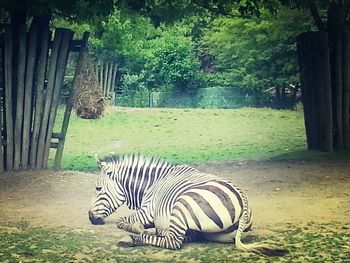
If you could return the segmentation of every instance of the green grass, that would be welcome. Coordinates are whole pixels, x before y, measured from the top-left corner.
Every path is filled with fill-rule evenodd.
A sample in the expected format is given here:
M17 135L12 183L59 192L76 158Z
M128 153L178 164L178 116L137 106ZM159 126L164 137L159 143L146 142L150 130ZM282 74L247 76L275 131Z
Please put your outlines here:
M177 251L166 250L154 247L140 247L122 248L117 246L115 237L111 234L102 234L98 229L95 231L87 230L79 232L62 228L50 229L38 227L32 227L25 222L8 224L0 224L0 262L7 262L190 262L282 262L319 262L350 262L350 251L348 245L350 241L350 233L348 229L336 223L328 224L322 224L310 223L305 226L288 225L284 231L273 231L273 236L265 237L263 241L268 243L272 246L279 246L289 250L289 254L282 258L266 257L237 251L233 244L207 243L197 243L185 244L181 250ZM261 241L251 236L247 243Z
M232 110L192 109L146 109L130 111L108 112L102 118L95 120L85 120L72 116L67 136L62 165L62 169L85 170L95 169L94 153L97 152L101 157L113 151L117 154L132 153L140 153L153 156L158 156L174 162L187 163L197 163L206 161L263 158L289 158L294 159L308 157L317 158L318 154L311 154L306 151L306 143L302 111L283 111L268 109L260 109L245 108ZM59 112L57 124L62 120L62 111Z

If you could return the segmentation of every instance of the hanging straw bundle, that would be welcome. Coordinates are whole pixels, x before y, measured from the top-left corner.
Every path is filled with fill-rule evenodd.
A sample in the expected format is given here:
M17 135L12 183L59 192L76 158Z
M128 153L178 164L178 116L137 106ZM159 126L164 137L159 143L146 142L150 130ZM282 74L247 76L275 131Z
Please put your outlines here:
M87 50L83 55L83 60L84 62L81 69L80 68L80 73L77 79L76 87L75 104L76 112L78 116L84 119L95 119L100 117L103 113L105 109L105 103L102 91L97 85L96 76Z

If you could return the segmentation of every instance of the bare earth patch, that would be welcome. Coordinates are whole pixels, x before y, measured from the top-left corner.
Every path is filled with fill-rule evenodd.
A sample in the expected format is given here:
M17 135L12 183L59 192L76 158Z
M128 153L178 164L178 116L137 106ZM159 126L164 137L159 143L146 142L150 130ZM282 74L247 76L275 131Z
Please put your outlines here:
M335 222L339 225L344 226L342 231L349 233L350 223L350 161L312 162L299 162L234 161L205 163L197 166L200 170L230 179L247 191L254 214L254 228L251 234L255 236L264 237L271 235L273 231L278 231L287 228L306 226L311 223L329 224ZM128 212L127 208L121 208L118 212L108 219L105 226L93 226L89 223L87 215L95 180L95 174L70 171L31 171L29 172L5 173L0 175L0 224L12 223L25 221L34 226L52 228L68 228L77 233L111 233L116 240L126 234L122 231L117 230L114 224L115 218ZM18 232L17 228L0 227L0 232ZM170 257L166 254L161 254L158 259ZM82 261L86 255L77 255Z

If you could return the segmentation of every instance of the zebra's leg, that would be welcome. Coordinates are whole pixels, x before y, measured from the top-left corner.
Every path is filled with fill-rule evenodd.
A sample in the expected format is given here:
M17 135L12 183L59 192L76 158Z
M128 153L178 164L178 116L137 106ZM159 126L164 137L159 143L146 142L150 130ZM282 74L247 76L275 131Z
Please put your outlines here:
M170 224L169 229L165 230L158 230L158 234L160 234L163 236L143 234L131 236L134 245L151 245L165 248L170 249L179 249L184 241L186 233L188 229L187 225L186 225L184 220L181 216L177 209L175 209L170 219Z
M134 233L139 234L143 233L146 225L151 225L153 220L151 216L143 209L140 209L128 216L119 218L116 223L117 227L126 231Z
M187 243L205 240L203 233L201 233L201 232L188 229L185 234L185 236L183 242L183 243ZM144 234L151 235L155 235L159 237L164 237L168 235L169 229L162 229L150 228L152 229L147 229L142 233Z
M183 241L183 243L189 243L194 242L201 241L205 240L205 238L203 234L203 233L198 231L192 230L188 229L190 230L187 230L185 237Z

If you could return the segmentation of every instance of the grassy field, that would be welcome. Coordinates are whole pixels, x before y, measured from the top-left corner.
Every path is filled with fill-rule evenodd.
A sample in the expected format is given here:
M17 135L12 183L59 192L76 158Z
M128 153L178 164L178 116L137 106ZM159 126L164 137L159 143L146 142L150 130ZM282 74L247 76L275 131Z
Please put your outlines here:
M349 233L339 225L310 223L302 227L296 227L292 225L287 229L281 232L274 231L274 235L269 237L271 242L277 243L291 252L282 258L258 256L252 253L246 253L236 250L233 244L207 243L193 243L185 246L179 251L173 251L152 247L122 248L115 245L115 240L112 234L108 235L99 233L99 231L88 233L84 232L80 233L67 229L52 229L33 227L23 222L15 224L0 224L0 240L0 258L2 262L130 262L237 262L350 262L349 257L350 256L346 242L350 237ZM249 241L262 241L254 239Z
M303 116L302 111L281 111L269 109L258 109L245 108L233 110L183 109L133 109L109 110L102 119L94 120L85 120L72 116L67 137L62 165L62 169L85 170L95 169L94 156L95 151L102 156L111 152L120 153L141 153L154 156L159 156L175 162L196 163L205 161L218 160L246 159L266 157L276 157L286 155L293 157L294 153L298 155L302 154L306 147ZM57 128L63 117L61 112L57 120Z

